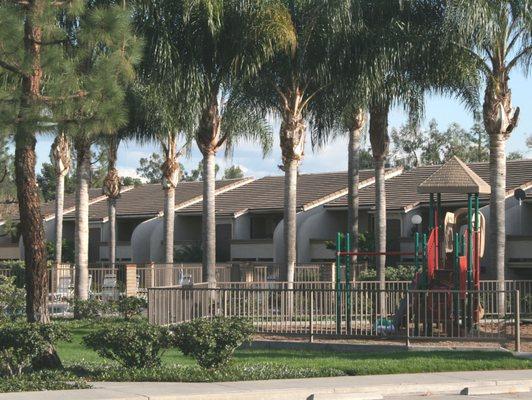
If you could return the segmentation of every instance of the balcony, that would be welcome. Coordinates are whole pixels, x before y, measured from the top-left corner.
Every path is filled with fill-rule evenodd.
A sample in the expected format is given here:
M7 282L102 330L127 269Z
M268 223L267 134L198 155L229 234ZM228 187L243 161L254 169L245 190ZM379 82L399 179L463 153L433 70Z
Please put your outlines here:
M20 252L19 247L17 243L0 243L0 260L16 260L20 259Z
M331 249L327 249L326 242L327 244L328 240L322 239L310 239L310 258L311 262L327 261L331 261L335 260L335 251Z
M506 244L507 266L510 268L532 268L532 236L518 235L520 236L508 235Z
M131 261L131 242L127 241L117 241L116 246L116 261ZM108 242L100 242L99 247L100 260L104 261L105 260L109 260L108 252L109 246Z
M273 239L269 238L270 239L260 239L238 240L231 240L231 259L241 261L273 261L274 252L273 245Z

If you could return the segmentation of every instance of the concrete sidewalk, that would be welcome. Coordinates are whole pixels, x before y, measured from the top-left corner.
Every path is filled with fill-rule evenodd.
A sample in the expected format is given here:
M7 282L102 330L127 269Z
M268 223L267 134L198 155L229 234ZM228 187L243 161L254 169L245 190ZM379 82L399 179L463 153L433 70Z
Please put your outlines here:
M466 388L511 387L532 387L532 370L456 372L365 376L259 381L211 383L93 383L93 389L62 391L16 393L0 394L0 400L10 399L17 400L63 400L67 399L84 400L174 400L196 399L219 400L257 400L261 399L282 400L331 399L338 398L361 399L378 399L385 395L413 394L460 393Z

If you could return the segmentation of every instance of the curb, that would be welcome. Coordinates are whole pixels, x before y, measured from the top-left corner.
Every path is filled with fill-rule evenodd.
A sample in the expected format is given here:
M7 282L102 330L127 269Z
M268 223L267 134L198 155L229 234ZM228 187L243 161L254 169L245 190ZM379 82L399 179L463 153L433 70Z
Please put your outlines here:
M512 352L502 346L492 347L449 346L445 347L439 346L427 346L415 344L411 344L407 347L403 344L395 343L377 344L356 344L334 343L328 343L293 341L284 342L265 340L255 340L241 348L264 350L305 350L324 351L347 352L388 352L392 351L397 352L415 351L424 352L446 351L483 352ZM513 355L521 354L520 352Z
M99 382L93 383L93 389L60 391L5 393L0 395L0 400L61 400L65 399L88 400L207 400L317 400L348 399L369 400L378 399L388 395L417 395L448 394L456 395L468 393L487 393L499 394L530 390L532 386L532 377L527 376L521 379L500 379L493 375L485 379L480 378L440 377L439 382L424 383L422 378L403 383L390 383L382 384L378 380L386 377L381 375L362 383L343 381L311 381L299 380L283 388L275 388L274 380L268 388L268 381L260 381L247 387L239 387L227 382L209 384L147 383L107 383Z

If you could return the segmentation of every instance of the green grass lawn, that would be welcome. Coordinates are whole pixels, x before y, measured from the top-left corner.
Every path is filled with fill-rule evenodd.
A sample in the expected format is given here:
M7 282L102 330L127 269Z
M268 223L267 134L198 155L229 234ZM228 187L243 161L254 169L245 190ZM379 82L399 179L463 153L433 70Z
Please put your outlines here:
M146 375L146 371L139 375L130 375L122 380L184 380L188 381L250 379L281 377L356 375L452 371L510 369L525 369L532 368L532 360L518 359L507 353L500 352L450 351L440 351L432 352L424 351L360 352L347 352L288 350L260 350L244 349L236 352L231 368L233 372L222 374L199 374L194 360L184 356L177 350L167 351L163 358L163 372L158 371L159 377L154 376L155 372ZM61 358L67 367L74 364L96 366L107 363L94 352L84 347L82 343L82 337L89 332L95 323L72 323L73 340L69 343L60 343L57 349ZM117 379L117 374L112 373L108 375L99 375L103 379ZM265 373L265 367L271 371Z

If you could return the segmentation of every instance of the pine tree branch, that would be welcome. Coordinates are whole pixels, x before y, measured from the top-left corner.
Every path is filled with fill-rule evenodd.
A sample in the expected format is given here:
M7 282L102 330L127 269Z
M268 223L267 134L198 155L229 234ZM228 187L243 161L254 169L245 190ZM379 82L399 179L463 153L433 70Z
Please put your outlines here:
M45 41L39 41L33 40L33 43L43 46L59 44L62 44L69 43L69 39L65 38L66 39L60 39Z
M22 76L27 77L27 75L23 70L16 66L8 63L4 61L0 60L0 67L2 67L7 70Z
M71 95L65 96L56 97L44 96L39 96L38 99L47 103L60 102L66 100L74 99L83 98L87 96L88 92L80 90L76 93Z

